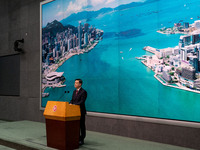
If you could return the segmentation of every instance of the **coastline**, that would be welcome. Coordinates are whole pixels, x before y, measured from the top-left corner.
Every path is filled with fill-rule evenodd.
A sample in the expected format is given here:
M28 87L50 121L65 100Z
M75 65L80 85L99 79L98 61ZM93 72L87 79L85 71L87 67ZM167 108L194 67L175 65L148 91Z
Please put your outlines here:
M141 61L144 65L150 69L155 73L154 76L162 85L170 87L179 89L187 91L196 93L200 94L200 91L193 90L183 87L178 86L180 85L175 86L168 84L165 83L157 77L157 72L156 74L154 70L153 70L148 66L143 62L145 61Z
M161 34L188 34L188 32L177 32L179 31L171 32L165 32L157 30L156 32L160 33Z
M48 74L55 71L61 66L70 58L75 55L77 55L87 53L93 49L95 48L95 47L99 42L97 41L95 42L91 45L90 46L90 47L86 49L87 48L76 50L79 52L70 52L66 54L65 55L65 56L59 59L59 63L55 64L53 64L50 66L49 67L49 68L44 71L43 76L44 77ZM43 84L42 85L42 93L44 93L47 87L53 87L55 86L50 85L46 86ZM67 86L65 85L57 84L59 85L55 87L62 87Z
M157 74L154 75L154 76L162 85L170 87L179 89L184 90L191 92L192 92L200 94L200 91L197 91L193 90L183 87L170 85L165 83L157 77Z

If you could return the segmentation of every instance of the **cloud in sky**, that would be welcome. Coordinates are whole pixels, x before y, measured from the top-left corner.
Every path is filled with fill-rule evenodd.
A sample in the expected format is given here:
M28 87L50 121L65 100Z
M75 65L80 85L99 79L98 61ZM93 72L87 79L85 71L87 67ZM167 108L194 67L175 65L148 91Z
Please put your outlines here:
M106 4L108 4L114 2L116 0L107 0Z
M76 13L80 12L84 10L84 8L88 6L88 0L76 0L74 1L70 1L67 7L67 8L62 11L59 11L56 15L56 17L63 18L61 19L65 18L70 15L74 13Z
M95 11L100 9L103 8L107 7L114 8L118 6L123 4L127 4L133 2L143 2L147 0L57 0L57 4L55 9L54 9L51 7L48 8L50 9L46 13L46 15L50 15L46 18L50 18L43 22L46 22L44 23L50 22L56 19L57 20L59 21L71 15L71 14L80 12L85 10L90 11ZM53 17L52 14L52 13L54 13ZM51 12L50 14L49 12L50 10Z
M133 2L143 2L147 0L88 0L88 3L92 5L94 8L94 9L99 8L99 9L105 7L109 7L113 8L118 6L122 4L127 4Z
M64 11L59 11L56 15L57 17L60 16L66 17L74 13L77 13L82 11L85 10L85 9L90 11L91 10L98 10L105 7L109 7L113 8L118 6L122 4L125 4L133 2L143 2L146 0L125 0L127 1L121 0L76 0L74 1L70 1L67 7ZM86 6L93 6L91 7L87 8L89 7Z

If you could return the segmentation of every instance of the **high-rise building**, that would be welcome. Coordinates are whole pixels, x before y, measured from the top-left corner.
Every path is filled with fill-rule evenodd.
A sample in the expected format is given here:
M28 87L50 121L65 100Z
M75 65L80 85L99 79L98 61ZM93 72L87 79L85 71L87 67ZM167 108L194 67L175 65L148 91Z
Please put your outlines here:
M73 48L77 47L76 46L76 36L74 34L73 41Z
M64 56L65 52L65 47L63 45L62 56Z
M181 48L180 51L180 60L188 61L187 60L187 58L188 54L194 52L194 49L191 47L183 47L185 48Z
M81 43L82 39L82 33L81 20L79 23L78 29L78 33L79 45L79 49L82 49L82 41Z
M79 38L76 38L76 46L80 45L79 44Z
M56 52L54 47L53 52L53 56L55 59L56 56Z
M56 57L58 60L59 56L59 51L56 51Z
M197 54L198 66L198 71L200 71L200 49L197 48Z
M185 36L183 39L184 45L186 46L191 44L191 36Z
M180 36L179 43L179 48L180 48L184 47L184 43L183 40L184 36Z
M87 32L88 32L89 26L88 22L87 24L86 22L84 25L84 31Z
M71 46L70 46L73 50L74 46L74 45L73 41L74 43L73 38L71 38L70 41Z
M72 49L71 48L71 39L68 39L68 50Z
M187 49L185 48L181 48L180 51L180 60L187 60Z
M195 69L192 67L184 67L182 68L182 72L181 76L184 78L191 80L195 80L196 79L195 76Z
M195 44L200 42L200 38L199 34L194 34L196 35L192 35L192 44Z
M194 68L196 73L197 72L199 71L199 67L198 64L199 66L197 56L189 56L189 62Z
M197 53L198 49L196 46L194 49L194 53Z
M85 46L88 45L88 35L87 31L84 35L84 44Z

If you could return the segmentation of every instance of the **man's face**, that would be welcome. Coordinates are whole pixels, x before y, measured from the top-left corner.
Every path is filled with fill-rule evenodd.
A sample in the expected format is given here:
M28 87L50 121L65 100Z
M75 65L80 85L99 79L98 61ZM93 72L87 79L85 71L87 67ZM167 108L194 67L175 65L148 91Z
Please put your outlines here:
M81 85L78 80L76 80L74 86L77 90L79 87L80 89Z

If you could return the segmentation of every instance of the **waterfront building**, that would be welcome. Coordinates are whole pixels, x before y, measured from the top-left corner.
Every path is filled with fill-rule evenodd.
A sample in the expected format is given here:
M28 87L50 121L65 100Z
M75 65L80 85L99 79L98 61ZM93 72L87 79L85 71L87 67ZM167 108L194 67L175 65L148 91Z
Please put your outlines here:
M47 85L51 86L55 85L55 86L60 82L65 80L64 75L63 77L64 72L52 72L48 74L47 73L46 80L47 81L45 81Z
M194 26L196 29L200 29L200 20L198 20L194 22Z
M146 61L147 59L147 63L146 63L148 67L154 70L156 69L157 65L163 64L163 59L157 59L159 58L155 55L151 56L147 56Z
M184 68L185 67L181 68L177 68L174 74L174 78L175 76L179 82L182 86L186 86L192 88L194 88L195 84L193 83L195 83L193 77L192 77L191 78L191 74L193 74L192 76L195 74L195 72L192 68L191 70L189 68L191 67ZM193 70L193 73L190 72ZM190 71L188 71L189 69Z
M174 77L176 77L179 82L180 75L181 77L182 69L180 67L176 69L174 73Z
M189 88L194 88L195 84L194 85L194 80L192 80L185 78L181 76L180 75L179 82L182 86L191 87Z
M195 80L196 79L195 76L195 69L192 67L188 67L190 66L186 67L183 67L182 70L181 77L182 77L189 80Z
M166 48L164 49L159 49L161 50L157 49L156 48L155 54L158 58L165 57L172 55L173 53L174 48Z
M194 87L198 88L199 90L200 88L200 79L198 79L194 81Z
M162 77L165 81L170 82L172 80L171 76L169 74L169 70L171 69L167 68L170 66L166 67L163 69L163 72Z

